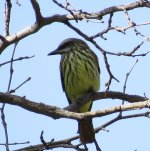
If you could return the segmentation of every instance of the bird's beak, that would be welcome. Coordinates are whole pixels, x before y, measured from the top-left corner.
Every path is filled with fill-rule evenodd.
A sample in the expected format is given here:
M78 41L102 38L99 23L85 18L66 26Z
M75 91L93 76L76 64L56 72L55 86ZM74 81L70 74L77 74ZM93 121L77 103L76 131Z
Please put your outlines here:
M53 51L48 54L48 56L53 55L55 55L60 54L58 50L57 49Z

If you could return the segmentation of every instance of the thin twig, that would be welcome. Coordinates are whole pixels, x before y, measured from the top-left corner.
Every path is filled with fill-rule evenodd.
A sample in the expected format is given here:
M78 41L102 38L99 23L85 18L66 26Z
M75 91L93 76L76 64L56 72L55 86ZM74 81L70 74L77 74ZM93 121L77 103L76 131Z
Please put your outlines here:
M29 144L31 142L27 141L25 142L19 142L9 143L9 147L10 145L13 146L11 145L16 145ZM5 143L0 143L1 146L5 146Z
M128 24L128 25L132 27L134 31L137 36L139 35L145 39L143 40L147 40L145 41L150 42L150 38L146 36L137 30L136 25L136 23L132 21L131 20L131 19L127 11L128 10L124 10L125 16L127 20Z
M4 110L5 106L5 103L3 103L1 110L1 117L2 121L5 134L6 143L5 148L6 146L6 151L9 151L9 142L8 135L7 124L5 118ZM18 43L17 41L14 46L14 47L11 60L10 67L10 75L7 91L8 94L10 89L12 79L13 71L13 60L16 48L16 47Z
M4 130L5 136L5 141L6 141L5 145L6 151L9 151L9 141L8 137L7 124L5 118L4 110L5 104L4 102L1 109L0 108L1 113L1 117Z
M62 5L62 4L58 2L55 0L52 1L60 7L66 10L73 16L74 20L78 23L78 21L75 15L72 10L68 9L67 7L69 4L70 3L65 3L67 4L66 7Z
M13 93L22 86L26 83L31 80L31 77L29 77L18 86L14 89L12 89L8 92L10 93L8 94Z
M20 4L19 0L16 0L16 4L19 6L21 6L21 2Z
M116 26L112 27L108 27L102 31L98 33L97 33L94 35L90 37L90 38L94 39L98 37L100 37L105 40L107 40L106 37L105 39L103 35L107 33L112 30L114 30L118 32L120 32L124 34L125 34L126 30L127 30L134 27L142 26L146 25L150 25L150 22L144 22L146 23L135 24L131 24L126 27L122 27Z
M144 26L145 25L149 25L150 23L150 22L144 22L146 23L141 23L137 24L136 22L136 24L132 24L126 27L118 27L117 25L116 30L124 32L129 29L133 27Z
M128 73L126 73L126 77L123 88L123 93L125 93L126 89L127 81L131 73L138 61L138 58L133 65Z
M97 142L95 138L95 140L94 143L96 147L96 151L102 151Z
M107 83L105 84L106 88L107 86L106 91L110 90L109 89L112 81L112 79L114 79L118 82L120 81L116 78L115 77L112 73L110 69L110 66L108 62L106 53L103 53L105 63L107 71L108 71L109 75L109 79Z
M40 139L42 143L47 150L49 149L49 147L44 139L43 135L44 133L44 131L42 131L40 137Z
M135 63L133 65L128 73L126 73L126 77L123 88L123 92L125 95L126 89L126 87L128 79L133 69L138 61L138 58ZM125 100L122 100L122 105L124 105ZM122 116L122 113L124 112L121 111L119 116Z
M10 76L8 86L7 92L11 91L10 90L11 83L12 81L13 71L14 73L13 64L14 56L15 52L18 42L16 42L14 46L14 47L11 59L10 70Z
M13 61L13 62L17 61L21 61L21 60L33 58L35 55L32 56L28 57L30 56L21 57L8 61L4 62L0 64L0 67L9 63Z
M11 11L12 5L11 0L6 0L5 7L4 15L5 17L5 35L8 36L9 35L9 31L10 19Z
M112 21L113 13L110 13L110 16L108 22L108 28L111 27Z
M120 120L132 118L144 117L148 117L149 119L150 112L143 112L145 113L134 114L128 115L124 115L123 117L123 115L119 113L118 116L111 120L107 122L99 127L95 128L95 133L97 133L102 130L104 129L102 128L105 128L114 123Z

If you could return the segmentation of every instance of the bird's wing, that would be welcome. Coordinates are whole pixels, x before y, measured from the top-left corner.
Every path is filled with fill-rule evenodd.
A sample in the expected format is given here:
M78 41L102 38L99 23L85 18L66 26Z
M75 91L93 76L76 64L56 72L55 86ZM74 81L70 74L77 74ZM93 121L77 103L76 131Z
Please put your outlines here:
M71 103L71 102L68 95L67 95L64 82L64 77L62 71L62 66L61 68L62 62L61 64L62 60L61 58L60 67L60 72L61 82L62 88L66 95L67 99L70 105Z
M95 57L95 61L98 69L99 74L101 72L100 69L99 63L97 55L93 52L92 52Z

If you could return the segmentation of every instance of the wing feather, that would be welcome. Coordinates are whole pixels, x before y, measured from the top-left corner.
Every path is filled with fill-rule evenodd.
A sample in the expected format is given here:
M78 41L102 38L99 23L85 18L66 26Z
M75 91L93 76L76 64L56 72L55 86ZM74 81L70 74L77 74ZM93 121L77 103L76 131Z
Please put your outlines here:
M66 96L69 104L71 104L71 102L68 95L67 95L64 82L64 78L62 70L62 59L64 58L61 58L60 65L60 72L61 82L62 88L65 93Z

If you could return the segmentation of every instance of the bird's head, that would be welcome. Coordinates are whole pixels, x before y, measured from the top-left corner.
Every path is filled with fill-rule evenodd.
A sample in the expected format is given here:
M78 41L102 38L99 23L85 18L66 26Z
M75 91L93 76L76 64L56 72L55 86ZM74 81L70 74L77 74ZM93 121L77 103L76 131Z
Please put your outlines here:
M88 47L88 46L83 40L75 38L70 38L66 39L60 43L56 50L53 51L48 54L49 55L55 55L59 54L62 55L70 52L77 49L77 48L82 47Z

